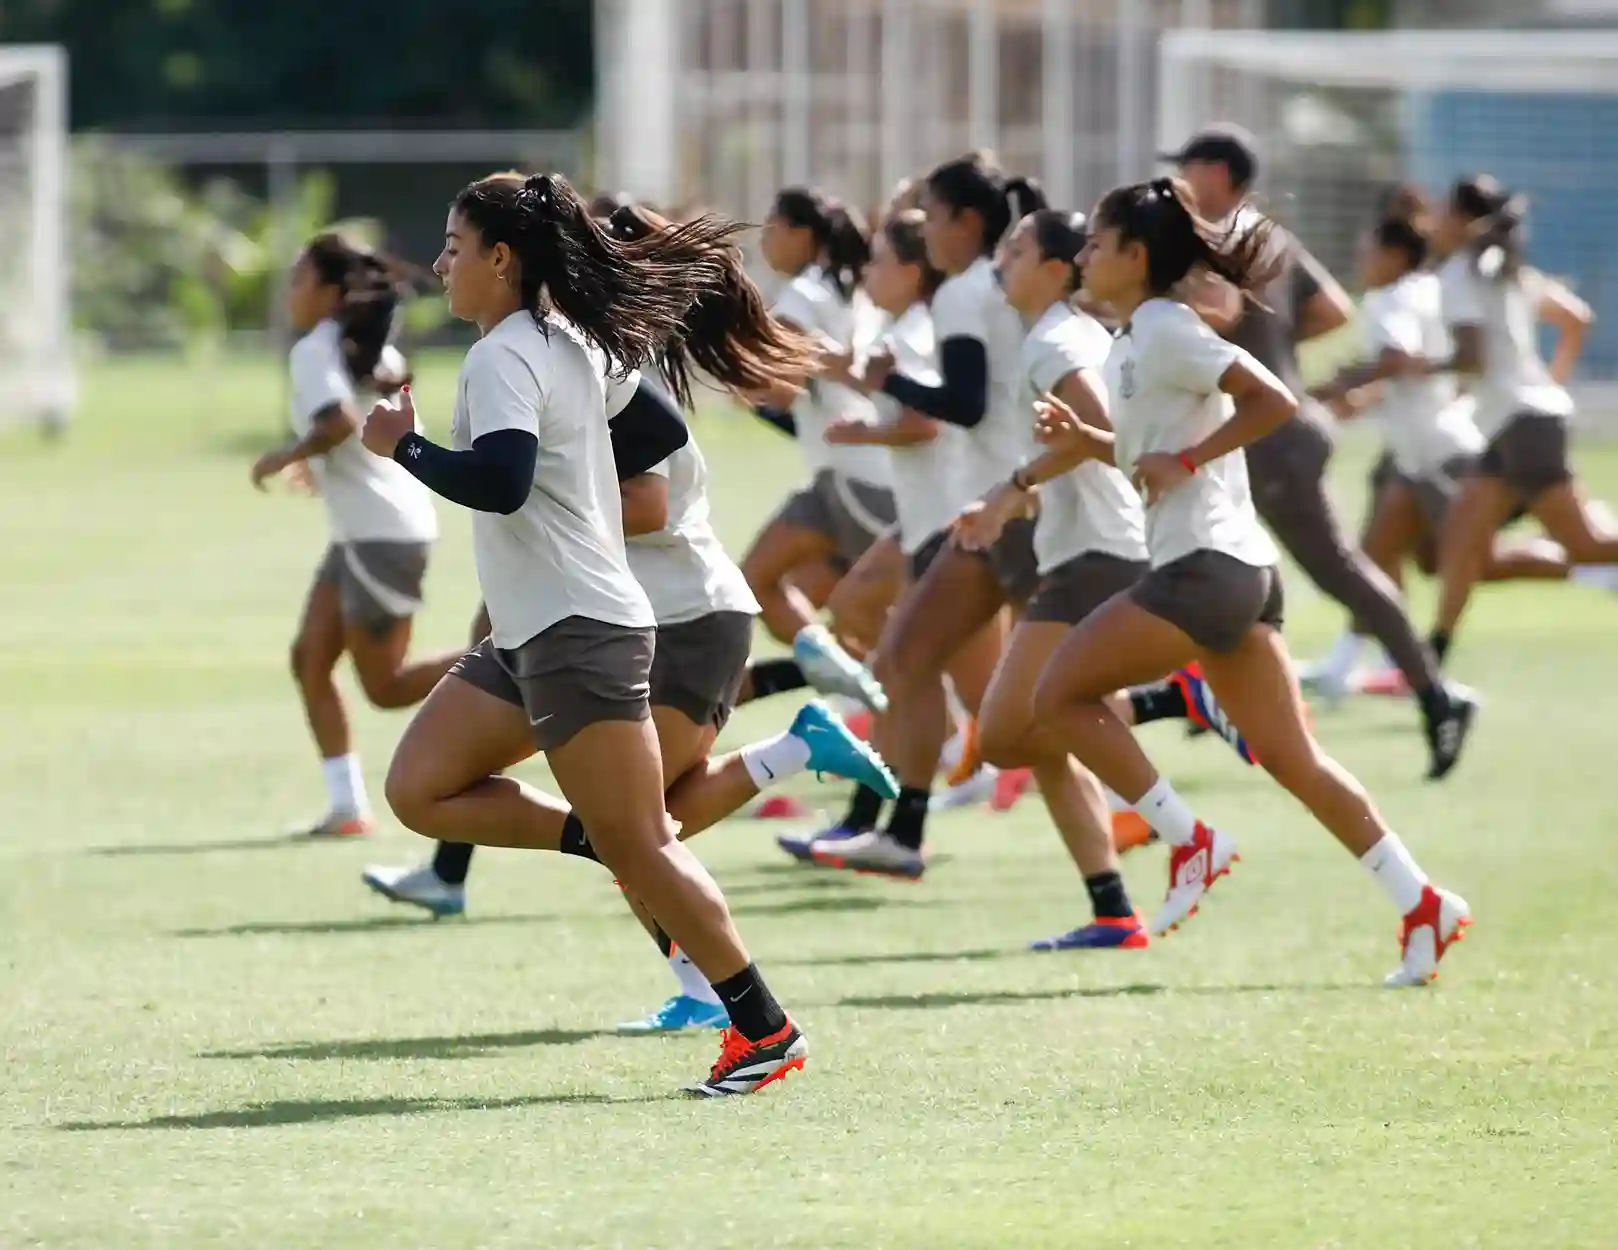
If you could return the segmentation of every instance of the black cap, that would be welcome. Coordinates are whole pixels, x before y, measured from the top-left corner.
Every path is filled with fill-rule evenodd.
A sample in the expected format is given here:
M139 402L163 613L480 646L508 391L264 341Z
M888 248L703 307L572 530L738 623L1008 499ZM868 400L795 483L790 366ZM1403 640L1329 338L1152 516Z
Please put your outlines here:
M1199 131L1177 152L1159 153L1159 159L1182 166L1187 163L1198 161L1224 164L1229 170L1234 188L1241 191L1251 185L1257 177L1259 164L1255 140L1249 132L1235 125L1217 124Z

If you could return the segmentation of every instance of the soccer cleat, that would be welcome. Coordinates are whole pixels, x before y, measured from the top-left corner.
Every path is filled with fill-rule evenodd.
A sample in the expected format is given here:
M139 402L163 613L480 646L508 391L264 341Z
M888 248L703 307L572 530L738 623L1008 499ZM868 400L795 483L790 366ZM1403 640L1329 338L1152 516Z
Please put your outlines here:
M727 1028L731 1024L728 1013L722 1004L705 1002L681 993L670 998L657 1009L640 1019L625 1022L617 1026L617 1032L625 1034L659 1033L708 1028Z
M367 886L391 901L420 907L438 918L463 914L465 908L465 885L450 885L441 880L429 865L412 868L372 865L363 870L362 879Z
M1202 900L1214 882L1227 873L1238 858L1234 839L1198 821L1192 843L1173 847L1169 867L1169 888L1162 906L1151 927L1153 936L1160 936L1177 928L1198 911Z
M1430 754L1430 761L1427 780L1440 780L1447 776L1458 763L1460 754L1473 727L1481 704L1475 693L1455 683L1446 686L1446 698L1443 710L1435 714L1428 706L1423 708L1425 732Z
M752 819L763 820L802 819L809 814L804 804L793 796L776 794L767 796L756 805L751 813Z
M998 785L999 771L990 765L983 765L961 783L951 785L945 790L929 798L928 810L935 812L976 805L992 798Z
M1412 692L1407 679L1396 667L1368 672L1355 680L1359 693L1372 696L1393 697L1408 697Z
M790 1020L775 1035L756 1042L749 1040L733 1028L725 1029L721 1037L721 1051L707 1078L685 1088L684 1092L700 1097L715 1097L751 1094L774 1082L783 1079L788 1072L803 1069L808 1051L806 1039Z
M1030 950L1043 952L1082 949L1140 949L1148 947L1150 940L1139 915L1127 917L1098 917L1090 924L1051 938L1039 939L1030 943Z
M1021 768L1001 770L997 777L993 795L990 800L990 806L993 811L1002 813L1011 810L1022 797L1035 786L1031 769Z
M918 880L925 873L925 857L920 850L907 847L885 832L872 830L844 839L817 842L810 849L815 862L834 868L876 875Z
M1460 896L1429 885L1424 887L1420 901L1403 919L1401 930L1402 964L1384 979L1384 985L1390 988L1416 987L1431 983L1438 976L1438 966L1449 946L1461 940L1471 921L1469 907Z
M1121 855L1158 840L1156 833L1152 830L1146 820L1133 810L1125 810L1112 813L1111 820L1112 836L1116 852Z
M848 824L840 824L823 830L806 834L780 835L777 839L778 846L791 857L804 862L813 862L812 849L816 843L824 842L829 843L850 839L867 831Z
M897 798L899 788L897 780L874 750L854 736L826 705L816 700L803 705L787 732L809 746L807 769L818 774L836 776L868 787L887 799Z
M333 809L322 820L310 827L303 828L297 831L297 836L318 840L326 840L365 836L374 831L375 823L369 813Z
M949 786L958 786L973 778L981 769L983 764L977 722L975 718L967 720L959 732L960 740L959 755L947 774L946 781Z
M866 667L847 652L824 625L814 624L799 631L793 643L794 658L811 684L822 694L845 696L856 700L874 712L881 713L887 711L888 699L881 685Z
M1197 664L1194 663L1173 673L1170 680L1180 688L1186 702L1190 723L1199 729L1216 733L1224 739L1244 761L1251 765L1256 761L1244 738L1226 716L1203 677Z

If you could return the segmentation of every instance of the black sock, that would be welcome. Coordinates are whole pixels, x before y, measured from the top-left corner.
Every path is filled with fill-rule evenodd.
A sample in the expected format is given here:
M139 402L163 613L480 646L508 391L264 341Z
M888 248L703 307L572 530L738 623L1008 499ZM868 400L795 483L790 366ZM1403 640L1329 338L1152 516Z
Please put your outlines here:
M561 837L560 852L600 863L599 858L590 843L581 821L571 810L565 820Z
M758 699L807 687L809 683L797 661L790 659L775 659L757 662L750 667L749 673L753 698Z
M1429 644L1440 665L1444 663L1451 648L1452 640L1450 632L1442 629L1436 629L1432 634L1429 640Z
M1136 725L1142 725L1164 719L1182 719L1189 717L1189 710L1184 691L1178 683L1166 680L1130 689L1128 695Z
M883 804L883 798L876 790L861 784L856 790L848 812L843 822L844 826L861 831L866 831L875 827L881 815Z
M887 828L887 833L902 845L913 850L919 850L923 844L925 819L929 809L930 792L927 788L906 787L900 789L895 808Z
M1121 918L1134 917L1135 910L1128 896L1121 874L1113 870L1084 878L1084 883L1089 894L1096 919Z
M711 985L729 1013L732 1026L750 1041L760 1041L780 1031L787 1023L787 1015L774 998L754 964L749 964L744 970L725 980Z
M1416 698L1426 720L1431 723L1442 720L1450 710L1451 702L1446 688L1440 683L1416 691Z
M465 885L474 848L471 844L439 842L432 863L433 872L443 883L453 886Z

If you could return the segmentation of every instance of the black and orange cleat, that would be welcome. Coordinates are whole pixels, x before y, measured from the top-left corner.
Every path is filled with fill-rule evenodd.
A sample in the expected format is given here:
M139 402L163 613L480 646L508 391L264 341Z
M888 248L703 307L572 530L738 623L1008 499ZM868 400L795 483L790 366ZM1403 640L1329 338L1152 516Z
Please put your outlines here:
M714 1097L751 1094L774 1082L782 1080L789 1071L804 1069L808 1051L806 1038L789 1019L777 1033L758 1041L751 1041L732 1027L722 1032L720 1053L707 1078L696 1084L685 1087L684 1092L699 1097Z

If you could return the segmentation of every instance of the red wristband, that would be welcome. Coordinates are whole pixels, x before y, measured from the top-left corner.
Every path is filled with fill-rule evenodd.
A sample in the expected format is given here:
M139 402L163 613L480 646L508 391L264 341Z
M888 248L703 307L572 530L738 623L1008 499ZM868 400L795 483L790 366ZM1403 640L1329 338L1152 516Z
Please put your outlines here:
M1190 474L1195 474L1198 470L1198 466L1187 451L1182 451L1177 454L1177 458L1179 462L1186 470Z

